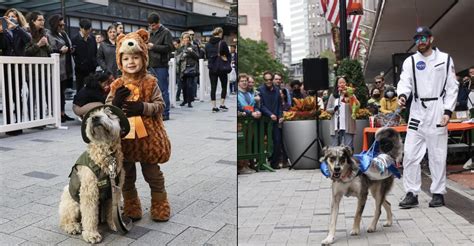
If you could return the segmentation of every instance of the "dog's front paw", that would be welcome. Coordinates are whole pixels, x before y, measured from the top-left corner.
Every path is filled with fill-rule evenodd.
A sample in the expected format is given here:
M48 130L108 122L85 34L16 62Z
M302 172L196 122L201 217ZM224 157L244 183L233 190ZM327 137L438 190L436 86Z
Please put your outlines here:
M102 236L97 232L85 231L82 232L83 238L84 240L89 243L98 243L102 240Z
M375 232L376 231L376 227L374 226L370 226L367 228L367 232L370 233Z
M392 225L392 221L387 221L382 225L385 227L391 227Z
M81 225L78 223L71 223L63 226L64 231L67 233L73 235L82 233L81 232Z
M321 244L325 245L330 244L332 244L334 241L334 237L332 236L327 236L327 238L321 241Z
M358 228L353 228L350 233L351 236L359 235L360 231L360 229Z

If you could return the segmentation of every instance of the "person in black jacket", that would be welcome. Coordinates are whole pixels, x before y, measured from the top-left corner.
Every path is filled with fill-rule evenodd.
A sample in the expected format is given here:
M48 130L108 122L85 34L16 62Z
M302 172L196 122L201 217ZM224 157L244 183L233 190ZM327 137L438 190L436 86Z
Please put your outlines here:
M7 26L8 30L2 30L0 25L0 48L2 56L25 56L25 50L26 44L30 42L31 37L24 28L27 24L25 18L18 10L12 8L6 11L4 16L8 18L3 20L7 22ZM14 123L14 119L11 119L10 114L10 103L8 99L10 98L8 80L8 65L4 64L4 69L5 85L4 83L6 103L5 101L6 111L6 124ZM11 80L12 82L11 87L13 94L11 96L14 102L17 100L16 93L15 94L16 88L14 68L12 68ZM23 104L20 102L20 112L13 111L13 115L17 122L19 122L23 111ZM19 91L22 92L22 67L19 65ZM7 135L17 135L22 133L22 130L12 131L6 132Z
M270 162L273 169L280 169L279 163L281 155L281 134L279 126L283 121L282 100L280 94L279 88L273 84L274 74L266 70L263 74L264 82L258 89L261 102L260 110L263 116L270 117L272 121L272 130L273 150Z
M95 39L91 34L91 23L88 19L84 19L79 22L80 29L79 34L75 36L72 40L74 50L73 55L75 63L76 85L76 91L79 91L84 85L84 78L90 74L95 72L97 65L97 61L96 57L97 51L97 45Z
M151 13L147 20L149 24L150 29L150 37L148 45L149 53L149 62L148 66L151 73L157 77L159 86L161 90L164 102L165 102L165 109L163 112L163 120L169 120L170 102L168 89L169 85L169 74L168 70L169 66L168 64L170 55L174 48L172 42L172 36L170 31L160 23L160 19L159 15L155 13Z
M223 35L223 30L221 27L217 27L212 32L213 36L207 44L205 48L206 52L206 56L208 59L209 76L211 84L211 92L212 112L219 112L219 110L225 111L229 109L225 105L225 101L227 90L228 73L221 73L217 72L217 66L216 61L218 58L218 51L220 51L220 56L225 56L228 60L231 57L227 43L222 39ZM221 83L222 90L221 95L221 104L219 108L216 107L216 98L217 80L220 79Z
M97 72L88 76L84 79L85 85L75 96L73 102L73 112L82 119L83 116L91 109L104 104L107 95L109 90L109 86L113 80L113 74L107 71L105 72Z
M188 107L192 107L192 102L194 101L193 84L195 79L198 75L198 61L199 63L198 49L192 45L190 35L187 33L183 33L182 38L182 45L177 51L176 57L178 66L178 76L182 82L183 97L183 101L179 106L184 106L187 102Z

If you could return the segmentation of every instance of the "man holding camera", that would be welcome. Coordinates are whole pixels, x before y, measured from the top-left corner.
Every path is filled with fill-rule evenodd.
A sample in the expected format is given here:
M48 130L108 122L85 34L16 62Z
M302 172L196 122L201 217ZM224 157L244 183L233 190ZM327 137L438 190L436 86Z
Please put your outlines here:
M421 189L421 170L420 163L427 149L432 182L430 190L433 195L432 201L429 202L429 207L438 207L444 205L444 195L446 191L446 168L448 132L447 127L450 117L455 107L458 90L458 83L456 79L453 61L449 55L432 46L434 38L431 31L428 27L418 27L413 37L418 51L404 61L401 75L397 90L399 106L405 106L408 95L413 94L413 100L410 107L410 113L406 138L405 142L403 163L404 169L404 187L407 193L404 200L398 205L403 208L411 208L418 205L418 199L417 195Z

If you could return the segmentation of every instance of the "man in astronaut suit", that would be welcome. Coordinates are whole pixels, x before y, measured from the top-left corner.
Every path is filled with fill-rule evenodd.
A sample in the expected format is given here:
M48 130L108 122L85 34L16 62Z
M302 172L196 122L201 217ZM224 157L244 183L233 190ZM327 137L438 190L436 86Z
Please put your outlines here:
M432 182L430 189L433 196L429 204L430 207L436 207L443 206L446 182L446 167L448 134L447 125L456 103L458 90L458 83L456 79L453 61L449 55L432 46L433 38L431 30L426 27L418 27L414 37L418 52L404 60L403 68L397 90L399 97L398 104L403 107L411 93L414 97L411 105L403 157L404 174L403 183L407 193L403 201L398 205L402 208L411 208L418 205L418 195L421 185L421 170L420 163L427 149Z

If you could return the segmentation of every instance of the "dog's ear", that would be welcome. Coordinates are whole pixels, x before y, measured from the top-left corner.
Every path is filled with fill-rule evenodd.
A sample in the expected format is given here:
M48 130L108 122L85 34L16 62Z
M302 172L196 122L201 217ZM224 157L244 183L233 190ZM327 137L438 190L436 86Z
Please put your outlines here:
M352 157L353 153L352 148L349 146L343 146L343 150L345 154L346 155L348 156L346 157Z

